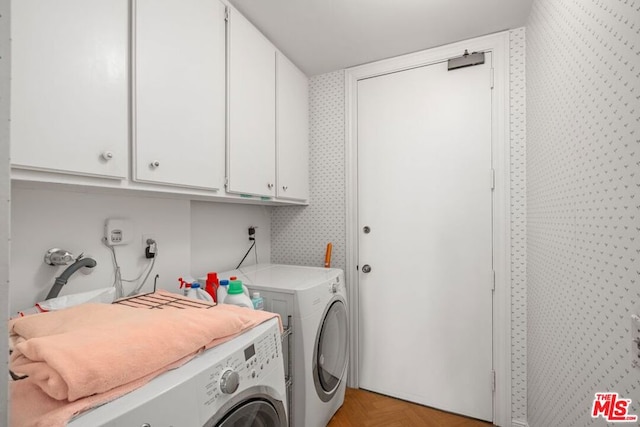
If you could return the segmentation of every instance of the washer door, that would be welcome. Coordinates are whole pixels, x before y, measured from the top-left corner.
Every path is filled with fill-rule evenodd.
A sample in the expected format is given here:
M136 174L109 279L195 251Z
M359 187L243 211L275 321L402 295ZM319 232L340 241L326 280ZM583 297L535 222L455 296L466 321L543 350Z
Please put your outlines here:
M282 424L279 414L270 402L260 399L246 402L238 406L225 416L217 426L220 427L280 427Z
M282 400L276 400L273 396L277 395L274 390L266 386L255 386L237 394L234 398L218 409L214 415L205 423L203 427L285 427L288 425L286 412L284 404Z
M344 379L348 361L348 326L346 306L342 299L336 298L328 307L323 316L317 336L314 352L313 373L315 388L321 400L326 402L330 400L336 392Z

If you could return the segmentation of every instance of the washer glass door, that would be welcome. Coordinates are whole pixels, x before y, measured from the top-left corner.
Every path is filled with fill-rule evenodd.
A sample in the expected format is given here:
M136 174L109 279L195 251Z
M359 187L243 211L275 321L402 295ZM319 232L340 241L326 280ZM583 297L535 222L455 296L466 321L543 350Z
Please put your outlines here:
M314 357L314 383L319 396L325 402L330 400L336 392L345 374L348 358L348 328L346 307L342 300L336 299L329 307L324 316L317 339Z
M249 426L256 427L281 427L283 424L277 411L268 401L262 400L253 400L239 405L235 408L217 424L217 427L245 427Z

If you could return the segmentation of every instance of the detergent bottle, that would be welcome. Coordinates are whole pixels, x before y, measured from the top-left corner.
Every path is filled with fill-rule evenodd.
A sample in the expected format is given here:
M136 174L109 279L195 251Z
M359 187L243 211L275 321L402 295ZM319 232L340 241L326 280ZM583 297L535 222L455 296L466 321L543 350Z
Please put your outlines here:
M229 280L224 279L219 281L219 285L216 291L216 300L218 304L223 304L224 300L227 295L228 291Z
M205 283L205 288L204 290L211 296L214 301L217 301L216 292L216 290L219 285L219 281L216 272L209 272L207 275Z
M244 293L242 281L238 280L232 280L229 284L227 292L227 295L224 300L224 304L231 304L252 309L254 309L253 304L250 298Z
M209 302L213 302L213 298L206 292L200 288L200 284L197 282L192 282L191 287L188 292L187 297L195 299L197 299Z

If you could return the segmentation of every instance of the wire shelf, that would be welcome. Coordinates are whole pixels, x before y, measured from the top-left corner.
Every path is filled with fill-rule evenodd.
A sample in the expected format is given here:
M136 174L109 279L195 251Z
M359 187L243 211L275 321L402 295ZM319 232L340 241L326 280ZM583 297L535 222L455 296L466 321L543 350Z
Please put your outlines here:
M181 309L194 308L209 309L213 308L217 305L211 302L201 301L181 296L177 294L173 295L168 295L164 293L148 293L118 300L113 303L135 308L158 309Z

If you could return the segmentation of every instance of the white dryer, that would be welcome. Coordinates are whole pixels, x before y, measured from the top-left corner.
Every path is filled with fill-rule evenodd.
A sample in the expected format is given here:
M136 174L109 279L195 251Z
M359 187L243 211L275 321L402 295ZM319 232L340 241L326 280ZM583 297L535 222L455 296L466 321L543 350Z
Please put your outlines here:
M144 386L115 400L81 415L70 422L68 427L129 427L133 426L166 427L200 426L211 427L243 427L250 426L287 427L286 394L280 332L277 319L271 319L233 339L206 351L181 367L162 374Z
M284 322L291 315L293 331L293 362L290 424L295 427L325 427L334 414L343 405L348 364L348 305L343 271L338 269L269 264L258 264L219 274L221 278L236 276L252 291L259 291L264 300L265 310L280 314Z

